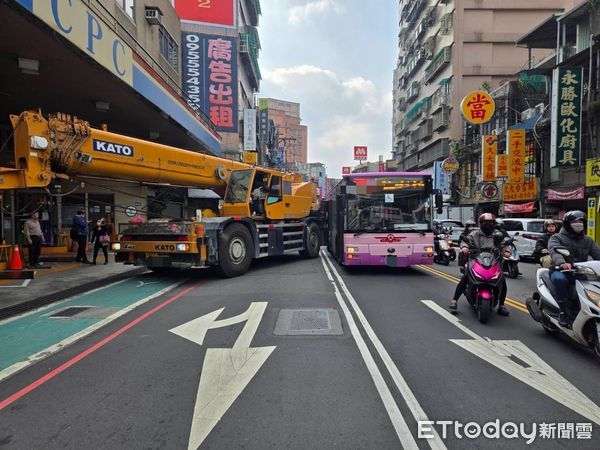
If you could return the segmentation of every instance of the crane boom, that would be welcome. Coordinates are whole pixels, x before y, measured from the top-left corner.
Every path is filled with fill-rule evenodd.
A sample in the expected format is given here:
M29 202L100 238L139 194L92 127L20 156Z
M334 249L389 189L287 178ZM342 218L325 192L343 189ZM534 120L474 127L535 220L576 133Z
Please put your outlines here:
M18 116L10 116L14 131L15 168L0 168L0 190L47 186L55 175L98 177L131 181L214 189L221 194L225 191L228 171L253 167L246 164L177 148L93 128L86 121L60 113L51 115L46 120L40 112L27 111Z

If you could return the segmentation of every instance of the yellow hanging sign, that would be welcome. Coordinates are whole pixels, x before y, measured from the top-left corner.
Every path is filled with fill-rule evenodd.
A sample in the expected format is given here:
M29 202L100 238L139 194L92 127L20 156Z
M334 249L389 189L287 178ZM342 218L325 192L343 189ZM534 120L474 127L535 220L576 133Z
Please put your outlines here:
M509 162L508 183L524 183L525 175L525 129L508 130L508 137L507 141L509 158Z
M507 177L508 175L508 155L506 154L501 154L496 156L496 176L499 177Z
M482 180L485 182L492 182L496 181L496 157L498 145L497 135L484 135L482 138L482 161L483 167Z

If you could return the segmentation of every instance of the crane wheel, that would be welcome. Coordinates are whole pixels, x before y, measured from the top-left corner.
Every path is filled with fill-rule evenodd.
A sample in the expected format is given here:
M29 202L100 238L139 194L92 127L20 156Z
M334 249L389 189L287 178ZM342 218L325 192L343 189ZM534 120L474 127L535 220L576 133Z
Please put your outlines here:
M218 270L223 277L229 278L243 275L248 269L251 263L254 252L254 248L251 235L248 229L243 224L235 223L226 227L219 237L219 244L218 248L219 258L219 263Z
M306 259L310 259L318 257L321 245L321 234L319 226L314 222L307 225L305 236L304 249L299 252L300 256Z

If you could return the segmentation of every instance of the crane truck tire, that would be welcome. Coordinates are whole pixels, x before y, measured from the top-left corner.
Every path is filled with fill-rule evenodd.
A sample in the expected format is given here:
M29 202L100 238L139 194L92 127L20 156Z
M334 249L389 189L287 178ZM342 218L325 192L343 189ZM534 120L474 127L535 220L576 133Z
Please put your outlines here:
M243 224L235 223L226 227L219 237L218 251L219 257L219 262L218 271L223 277L230 278L242 275L247 271L251 263L254 251L251 234Z
M299 252L300 256L306 259L310 259L318 257L321 245L321 232L318 225L313 222L308 225L306 230L305 237L304 249Z

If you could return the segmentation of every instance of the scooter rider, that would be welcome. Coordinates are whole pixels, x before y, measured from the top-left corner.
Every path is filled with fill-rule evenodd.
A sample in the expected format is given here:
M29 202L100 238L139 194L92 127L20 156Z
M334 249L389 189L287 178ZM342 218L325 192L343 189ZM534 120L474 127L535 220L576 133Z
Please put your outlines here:
M496 230L496 221L494 215L490 213L485 213L479 216L479 225L480 229L476 230L469 234L467 241L461 243L461 252L465 255L470 254L470 248L483 249L495 249L499 247L503 239L503 234ZM450 310L457 310L457 302L459 297L465 292L468 281L468 274L466 271L456 288L454 296L449 307ZM509 312L504 305L506 294L506 282L503 277L498 301L499 300L498 314L504 316L508 316Z
M586 215L581 211L568 211L563 218L563 226L560 232L553 235L549 240L548 247L553 264L556 268L551 269L550 278L555 288L560 309L559 324L564 327L570 326L569 305L572 301L570 293L576 279L577 275L566 271L573 269L572 263L587 261L590 256L595 260L600 260L600 247L589 237L584 234ZM569 258L571 262L567 262L562 254L556 251L557 248L566 248L570 254Z
M464 242L468 242L468 235L472 232L472 228L476 227L476 222L471 219L465 222L465 226L463 231L460 235L458 244L459 246ZM462 272L465 265L468 261L468 255L461 252L458 255L458 265Z
M557 229L557 223L552 219L547 219L544 223L544 227L545 233L537 240L535 248L532 256L541 266L547 268L551 267L552 263L552 259L549 254L548 247L548 243L550 238L556 233Z

